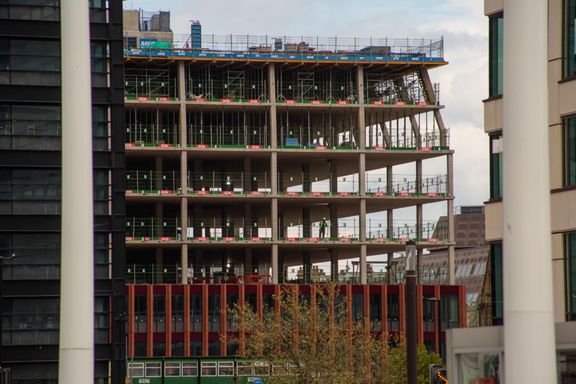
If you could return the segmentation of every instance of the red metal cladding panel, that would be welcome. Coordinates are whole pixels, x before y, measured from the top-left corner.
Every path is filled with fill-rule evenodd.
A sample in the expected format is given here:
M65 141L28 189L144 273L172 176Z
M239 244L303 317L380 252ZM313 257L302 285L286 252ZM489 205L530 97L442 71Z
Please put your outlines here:
M166 303L165 307L166 319L165 323L166 331L165 356L170 357L172 356L172 320L171 322L172 316L172 285L166 285Z
M363 291L363 305L365 325L366 329L369 330L370 328L370 290L368 285L364 285L363 287L362 285Z
M185 285L183 290L184 296L184 357L190 357L190 323L191 319L190 312L191 308L190 303L190 285Z
M220 287L220 332L221 338L220 342L221 356L226 356L227 352L227 347L226 349L227 343L226 337L227 323L227 285L223 283Z
M419 344L423 343L424 339L423 324L423 289L421 285L417 285L417 322L418 342Z
M398 286L399 298L399 328L400 338L404 340L405 334L405 320L406 322L405 315L405 285L400 285Z
M147 356L152 358L153 354L153 317L154 313L153 300L154 286L150 284L147 288L147 297L146 295L147 301Z
M382 309L381 313L382 335L385 336L388 332L388 309L387 304L388 286L384 285L382 285L381 290L381 305Z
M239 350L240 356L244 356L245 351L245 347L244 338L245 337L244 326L242 322L242 318L241 316L238 332L239 330L239 342L240 340ZM238 304L240 311L241 315L243 310L245 302L245 286L241 284L238 288Z
M208 285L203 284L202 286L202 356L208 356L209 349L208 330Z
M134 306L135 298L135 286L131 285L132 286L128 286L128 306L127 310L128 314L128 347L128 356L132 358L134 355L134 335L135 329L134 325L135 319L135 304Z
M440 352L440 336L439 332L440 326L440 320L441 322L440 316L439 303L441 295L441 290L439 285L435 285L434 288L435 306L434 310L435 316L434 314L435 322L435 351L438 355Z

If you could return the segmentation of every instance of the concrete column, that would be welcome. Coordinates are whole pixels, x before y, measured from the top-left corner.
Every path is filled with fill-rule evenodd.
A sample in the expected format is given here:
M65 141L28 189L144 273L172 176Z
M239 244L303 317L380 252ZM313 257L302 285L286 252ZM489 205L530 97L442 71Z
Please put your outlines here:
M366 200L367 199L364 198L360 199L359 210L359 240L362 241L366 241L366 220Z
M163 163L163 159L161 156L157 156L154 158L155 162L155 167L154 171L155 171L152 190L153 189L159 189L157 190L163 189L162 181Z
M364 73L362 65L358 65L356 74L358 98L358 129L359 133L358 138L358 145L359 149L364 150L366 146L366 134L365 113L365 109L364 104L365 100L364 95Z
M273 196L276 196L278 193L278 173L277 156L277 152L272 152L271 155L270 169L271 191Z
M367 249L366 245L361 245L360 248L360 264L359 262L360 270L360 284L367 284Z
M338 206L335 204L331 203L329 206L330 212L330 238L337 238L339 237L338 230Z
M279 237L278 218L278 200L277 198L273 198L271 202L271 219L272 237L272 241L278 241Z
M454 192L453 183L453 154L447 154L447 166L448 180L447 191L449 200L447 200L448 233L448 240L451 244L455 242L454 213L454 201L453 196ZM456 283L455 276L455 249L454 245L449 245L448 250L448 266L449 284L453 285Z
M74 0L61 0L60 5L61 14L62 108L62 184L60 314L59 353L59 384L71 384L94 381L94 275L93 204L92 117L90 42L88 2Z
M271 104L270 109L269 121L270 137L270 144L272 148L277 148L277 111L275 103L276 103L276 91L275 68L275 64L271 62L268 66L268 97Z
M364 152L359 155L359 191L360 196L365 196L366 190L366 158Z
M251 274L253 273L252 264L252 249L248 247L245 247L244 255L244 274Z
M504 142L503 171L506 176L503 192L503 262L505 377L505 383L557 383L553 298L551 246L549 160L548 99L548 2L537 0L504 0L506 16L504 27L504 87L503 122L506 138ZM526 216L526 212L530 212L530 220Z
M333 248L331 249L330 250L330 262L331 278L333 282L337 282L338 280L338 274L339 270L338 265L338 257L337 250Z
M338 176L337 165L337 161L338 160L334 159L332 160L328 160L329 169L330 191L332 193L338 193Z
M423 238L423 204L416 204L416 235L417 241L421 241ZM416 160L416 193L421 196L422 190L422 160ZM416 280L419 285L421 282L421 264L423 253L423 249L419 248L416 255L417 259L416 260Z
M185 66L181 60L178 64L177 80L178 86L179 112L179 126L180 146L182 149L180 156L180 189L183 196L181 200L180 218L181 238L183 241L187 241L188 227L188 202L186 196L188 192L188 160L186 148L187 148L187 125L186 102L186 87ZM188 283L188 270L189 266L188 253L188 245L184 243L181 247L181 283L184 284Z
M302 260L303 266L303 276L304 284L310 284L312 281L312 272L311 274L312 266L310 252L306 251L304 251Z

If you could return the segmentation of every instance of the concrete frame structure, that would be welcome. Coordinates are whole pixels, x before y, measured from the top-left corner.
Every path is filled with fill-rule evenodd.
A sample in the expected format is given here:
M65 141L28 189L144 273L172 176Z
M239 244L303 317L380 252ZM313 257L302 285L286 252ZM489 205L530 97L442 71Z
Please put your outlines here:
M183 57L175 52L166 52L160 57L128 51L126 66L127 81L153 81L149 74L164 71L163 84L170 84L170 90L155 93L147 89L126 92L128 132L126 142L127 166L129 174L127 220L128 265L148 264L148 269L162 270L169 264L180 282L215 282L206 269L215 266L226 274L241 267L244 275L269 275L273 284L285 282L287 266L304 265L304 282L310 282L311 264L331 261L333 277L337 274L339 260L357 258L359 262L359 283L368 284L367 256L403 252L405 240L416 238L420 255L425 248L449 247L450 283L454 283L454 245L452 152L448 147L448 133L444 125L428 69L444 63L376 62L343 62L335 56L320 63L314 59L293 60L288 58L271 60ZM307 100L285 97L285 78L293 72L330 76L338 71L347 73L354 99L322 99L313 95ZM200 140L197 136L208 131L207 114L222 114L221 128L228 117L238 114L261 118L265 123L259 126L245 119L241 125L259 136L251 139L245 131L239 145L226 145L228 132ZM230 87L216 98L206 85L218 84L217 76L250 70L260 76L259 86L266 91L253 97L229 97ZM439 240L424 232L423 205L446 201L448 221L447 237ZM447 174L441 191L429 193L422 172L424 160L445 157ZM395 102L365 99L376 87L366 77L378 75L394 84ZM413 228L402 234L402 228L395 228L394 210L407 207L416 208ZM397 187L394 166L414 164L410 190ZM170 121L159 136L150 138L139 123L144 113L150 113L148 132ZM321 130L321 119L330 118L337 131L331 142ZM371 215L379 212L387 214L378 236L374 234ZM409 88L404 82L408 75L418 84L420 95L415 98L405 91ZM379 178L377 193L371 183L371 173L379 169L386 173ZM165 180L150 187L143 187L145 174ZM425 135L433 126L437 133L436 145L429 145ZM409 145L393 144L398 138L394 134L414 137ZM203 93L195 94L198 83L204 83ZM152 222L164 224L154 234ZM296 128L287 128L292 118ZM259 181L247 185L255 175ZM309 129L304 135L302 126L307 124ZM404 124L394 131L392 124ZM207 79L199 72L211 73ZM325 84L338 85L330 79Z

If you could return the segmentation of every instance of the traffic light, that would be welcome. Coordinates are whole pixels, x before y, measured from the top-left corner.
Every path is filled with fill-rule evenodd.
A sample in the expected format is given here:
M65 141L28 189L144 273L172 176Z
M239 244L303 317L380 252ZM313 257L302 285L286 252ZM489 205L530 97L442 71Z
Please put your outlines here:
M446 369L445 367L438 365L430 364L429 369L429 379L430 384L448 384Z

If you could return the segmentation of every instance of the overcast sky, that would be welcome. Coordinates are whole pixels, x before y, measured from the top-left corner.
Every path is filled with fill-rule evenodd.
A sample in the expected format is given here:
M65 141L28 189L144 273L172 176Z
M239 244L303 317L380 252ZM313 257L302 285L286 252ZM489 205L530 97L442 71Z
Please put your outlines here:
M179 0L125 0L125 8L151 11L170 10L172 29L175 34L189 34L189 20L200 20L204 34L302 35L315 36L413 38L444 38L445 58L450 65L430 71L432 82L440 82L440 101L446 107L442 113L446 126L450 128L451 146L455 151L454 161L456 206L481 204L488 199L488 138L483 132L483 121L482 100L487 97L488 90L487 79L488 21L483 15L483 2L478 0L365 0L361 2L346 0L293 0L289 1L255 0L231 1L227 0L201 1Z

